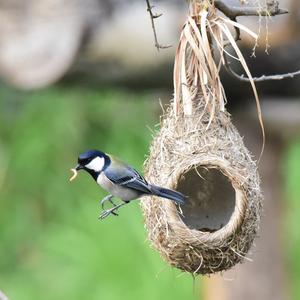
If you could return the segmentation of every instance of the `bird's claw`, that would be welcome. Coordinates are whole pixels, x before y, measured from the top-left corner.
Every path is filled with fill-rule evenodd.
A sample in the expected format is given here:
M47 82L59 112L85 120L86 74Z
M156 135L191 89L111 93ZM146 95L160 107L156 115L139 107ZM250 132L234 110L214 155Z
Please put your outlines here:
M114 211L118 208L114 207L113 208L106 210L105 210L100 214L99 219L104 219L110 215L111 214L115 216L118 216L118 214Z
M101 207L104 211L100 214L99 219L103 219L110 215L111 214L115 216L118 216L118 214L114 211L117 210L118 206L112 201L113 195L107 195L107 196L103 198L100 202ZM113 208L106 210L104 210L104 205L108 200L113 206Z
M117 205L114 204L114 207L110 209L106 210L105 210L100 214L99 219L104 219L110 215L111 214L115 215L113 216L118 216L118 214L116 212L119 208L128 203L130 202L124 202L122 203L121 203Z

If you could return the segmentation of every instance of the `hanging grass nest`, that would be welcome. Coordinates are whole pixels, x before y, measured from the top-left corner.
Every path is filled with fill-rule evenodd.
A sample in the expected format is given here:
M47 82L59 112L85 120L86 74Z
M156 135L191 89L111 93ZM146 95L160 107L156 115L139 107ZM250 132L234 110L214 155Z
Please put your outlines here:
M208 116L201 116L204 106L201 101L191 117L185 117L181 111L180 116L176 117L171 107L163 120L161 130L152 143L151 153L146 165L146 177L155 184L180 191L188 196L187 203L180 207L170 201L156 197L146 197L142 202L149 239L165 260L174 266L188 272L204 274L213 273L228 269L243 259L251 246L257 233L261 206L261 195L256 165L253 161L238 132L231 122L228 114L221 112L207 130Z
M188 19L183 29L175 61L174 77L175 97L168 110L163 117L161 127L152 144L149 158L146 163L145 177L152 183L179 191L188 196L186 204L178 207L174 202L153 196L145 197L142 202L146 226L151 243L168 263L182 270L196 274L208 274L229 269L244 259L258 231L262 198L256 164L245 146L239 133L231 122L230 116L225 109L225 95L219 77L219 67L213 60L210 40L216 38L222 53L226 41L222 39L225 31L224 23L213 12L209 15L207 7L193 5Z

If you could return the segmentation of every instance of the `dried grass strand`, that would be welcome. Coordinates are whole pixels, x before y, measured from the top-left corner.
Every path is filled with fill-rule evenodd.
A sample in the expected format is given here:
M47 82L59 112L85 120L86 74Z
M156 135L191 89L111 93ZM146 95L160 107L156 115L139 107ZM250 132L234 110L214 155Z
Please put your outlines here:
M252 88L256 103L258 118L262 133L262 147L259 161L265 148L265 132L259 98L253 78L245 60L238 46L227 25L230 25L243 31L256 40L259 36L245 26L234 21L215 15L214 10L209 13L207 9L201 8L193 2L190 14L183 27L178 48L176 53L174 69L174 100L175 112L178 112L179 105L183 104L185 115L191 115L194 100L198 90L200 90L205 100L205 110L210 111L210 118L207 127L209 127L217 111L224 111L225 103L227 102L225 93L220 78L220 70L221 64L216 65L212 48L212 38L216 43L216 47L220 54L222 63L225 66L224 53L232 57L240 62L247 75ZM236 53L236 57L230 54L225 48L230 44Z

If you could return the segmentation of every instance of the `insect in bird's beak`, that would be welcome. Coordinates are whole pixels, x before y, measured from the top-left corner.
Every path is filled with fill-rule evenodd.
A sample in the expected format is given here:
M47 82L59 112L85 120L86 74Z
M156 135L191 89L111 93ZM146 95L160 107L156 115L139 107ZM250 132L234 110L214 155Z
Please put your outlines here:
M70 171L74 173L73 174L71 178L69 179L70 183L72 181L77 177L79 169L80 170L84 168L82 166L78 164L76 167L71 169Z

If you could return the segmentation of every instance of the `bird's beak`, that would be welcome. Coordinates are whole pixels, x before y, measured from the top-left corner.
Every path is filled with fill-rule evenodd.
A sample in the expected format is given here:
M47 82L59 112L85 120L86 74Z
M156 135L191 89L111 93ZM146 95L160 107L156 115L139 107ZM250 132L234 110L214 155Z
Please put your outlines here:
M78 164L77 164L75 168L76 172L77 171L84 169L84 167L82 165Z
M73 175L70 179L70 181L73 181L77 176L77 172L82 169L84 169L84 167L79 164L76 164L78 165L74 168L70 170L73 172Z

